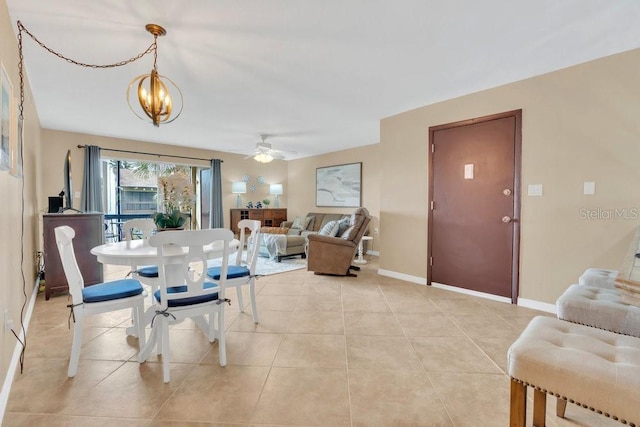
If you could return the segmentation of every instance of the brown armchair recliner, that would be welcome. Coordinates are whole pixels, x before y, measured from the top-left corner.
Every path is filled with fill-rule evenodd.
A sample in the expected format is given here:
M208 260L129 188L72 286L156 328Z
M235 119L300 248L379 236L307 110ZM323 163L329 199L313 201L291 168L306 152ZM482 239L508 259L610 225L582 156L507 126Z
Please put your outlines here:
M313 271L317 274L344 275L356 276L348 270L350 270L353 259L357 251L359 242L366 231L371 218L367 209L362 206L356 210L352 216L350 228L345 231L342 236L333 237L324 235L312 234L308 236L308 271Z

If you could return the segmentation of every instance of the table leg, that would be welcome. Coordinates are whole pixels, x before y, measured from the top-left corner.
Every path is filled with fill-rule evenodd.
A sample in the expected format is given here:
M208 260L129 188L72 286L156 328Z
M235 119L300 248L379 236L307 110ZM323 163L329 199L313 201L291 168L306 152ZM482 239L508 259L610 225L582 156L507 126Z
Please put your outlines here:
M366 264L367 262L363 257L363 244L362 239L361 239L358 246L358 258L355 260L353 261L357 264Z

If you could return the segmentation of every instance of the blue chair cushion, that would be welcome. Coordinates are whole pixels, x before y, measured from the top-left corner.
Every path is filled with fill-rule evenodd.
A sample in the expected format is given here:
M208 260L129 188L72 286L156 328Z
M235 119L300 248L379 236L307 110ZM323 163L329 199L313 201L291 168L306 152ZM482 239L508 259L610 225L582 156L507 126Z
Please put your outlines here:
M213 301L218 299L218 293L211 294L195 297L190 297L178 299L168 300L168 307L179 307L198 304ZM187 291L187 287L185 285L172 287L167 288L167 293L170 294L185 292ZM213 283L205 281L203 285L205 289L216 287L218 286ZM155 301L161 302L161 297L160 290L157 290L154 294Z
M159 277L158 268L158 266L147 266L149 267L144 267L137 270L136 272L139 276L144 277L151 278L155 278Z
M86 303L90 303L108 301L125 298L141 294L144 290L139 281L132 279L124 279L93 285L86 287L82 290L83 300Z
M250 271L246 266L229 265L227 273L227 279L231 279L243 277L250 275ZM215 280L219 280L221 273L221 267L212 267L207 269L207 275Z

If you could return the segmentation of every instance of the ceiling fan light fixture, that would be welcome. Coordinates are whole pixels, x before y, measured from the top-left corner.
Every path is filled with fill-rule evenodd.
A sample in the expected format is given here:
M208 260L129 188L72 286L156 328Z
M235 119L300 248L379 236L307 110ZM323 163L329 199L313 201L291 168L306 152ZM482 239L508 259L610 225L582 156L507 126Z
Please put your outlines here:
M275 159L268 153L258 153L252 158L255 160L259 162L260 163L268 163Z
M153 68L150 73L138 76L131 81L127 90L127 101L130 108L134 114L143 120L150 120L157 128L161 123L166 124L175 120L181 113L183 105L182 93L176 84L168 78L159 74L157 70L157 37L166 35L166 30L158 24L147 24L145 28L149 32L154 36L153 50L154 54L154 61Z

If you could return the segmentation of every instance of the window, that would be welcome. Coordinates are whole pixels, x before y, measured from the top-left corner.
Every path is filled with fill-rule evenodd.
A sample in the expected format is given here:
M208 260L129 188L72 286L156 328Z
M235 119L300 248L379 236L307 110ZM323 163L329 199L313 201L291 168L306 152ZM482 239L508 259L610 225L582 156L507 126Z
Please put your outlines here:
M159 176L179 170L192 177L195 186L194 174L197 168L193 167L168 163L147 162L103 159L102 175L103 179L103 202L105 213L106 228L112 231L117 240L121 234L119 228L124 221L135 218L150 218L158 209L158 191L157 184ZM186 228L192 228L194 216L189 212L185 212L193 220L187 221ZM199 210L199 205L193 208Z

